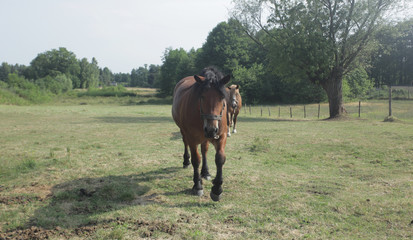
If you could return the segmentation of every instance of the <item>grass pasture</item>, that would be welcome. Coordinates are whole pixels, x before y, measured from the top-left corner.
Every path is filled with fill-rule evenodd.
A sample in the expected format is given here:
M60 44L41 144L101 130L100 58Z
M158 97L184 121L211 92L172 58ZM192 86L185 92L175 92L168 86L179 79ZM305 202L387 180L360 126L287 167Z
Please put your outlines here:
M238 133L229 138L226 149L227 161L224 167L224 192L220 202L213 202L209 197L212 182L204 181L205 197L190 196L192 184L192 169L182 169L183 144L178 129L171 119L170 105L133 105L109 103L75 104L68 101L61 104L29 106L0 106L0 239L131 239L142 238L165 239L413 239L413 125L409 121L383 122L383 118L366 120L352 117L342 121L325 121L312 118L306 119L272 118L241 113L238 124ZM214 153L212 146L208 155L211 174L215 176Z

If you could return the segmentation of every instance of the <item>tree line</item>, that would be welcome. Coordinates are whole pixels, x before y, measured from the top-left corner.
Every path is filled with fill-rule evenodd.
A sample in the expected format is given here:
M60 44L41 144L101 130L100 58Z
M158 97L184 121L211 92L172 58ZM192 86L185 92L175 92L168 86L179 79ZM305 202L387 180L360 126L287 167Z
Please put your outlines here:
M87 58L77 59L75 54L63 47L38 54L36 58L32 60L29 66L21 65L11 65L4 61L0 67L0 80L6 82L9 74L15 74L41 86L50 89L55 93L76 88L96 88L100 86L108 86L112 84L122 84L133 87L156 87L160 66L156 65L145 66L134 69L129 73L113 73L108 67L100 68L96 59L94 58L89 62ZM61 91L54 91L52 90L60 88ZM51 87L48 85L58 85L60 86Z
M47 89L57 94L75 88L92 88L114 84L121 84L126 86L151 87L158 88L161 96L171 96L176 83L185 76L197 74L206 66L214 65L219 68L226 74L232 74L232 83L241 85L241 93L248 104L265 103L305 103L329 101L331 117L342 114L342 100L348 98L363 98L371 88L386 85L413 85L413 19L394 22L384 18L384 13L397 3L395 0L375 0L368 3L364 0L329 0L293 1L278 0L270 1L257 1L235 0L230 19L220 23L212 30L201 48L188 50L167 48L164 53L161 65L146 65L133 69L128 73L114 73L108 68L100 68L95 57L89 62L86 58L77 59L75 54L64 48L55 49L40 54L27 66L2 63L0 70L0 80L7 84L12 73L43 89Z

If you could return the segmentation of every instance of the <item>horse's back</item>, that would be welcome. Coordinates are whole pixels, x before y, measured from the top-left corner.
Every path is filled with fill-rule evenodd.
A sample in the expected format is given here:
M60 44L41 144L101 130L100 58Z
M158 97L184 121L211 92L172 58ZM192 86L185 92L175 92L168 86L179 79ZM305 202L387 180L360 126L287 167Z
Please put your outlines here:
M190 102L191 92L192 87L195 83L196 82L193 76L189 76L181 80L177 83L175 87L173 96L172 113L173 118L176 124L180 127L181 127L182 122L184 114L183 112L186 107L185 106Z

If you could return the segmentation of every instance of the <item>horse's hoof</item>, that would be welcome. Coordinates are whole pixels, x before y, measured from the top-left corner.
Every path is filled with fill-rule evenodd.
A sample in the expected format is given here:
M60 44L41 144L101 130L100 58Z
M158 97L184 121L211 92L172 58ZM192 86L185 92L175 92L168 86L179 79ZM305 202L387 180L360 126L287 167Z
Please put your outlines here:
M192 194L200 197L203 196L204 192L203 193L203 189L198 190L196 189L192 189Z
M185 169L189 167L188 166L191 164L183 164L183 168Z
M217 201L219 201L221 197L220 196L222 195L218 195L214 194L211 190L210 195L211 199L216 202Z
M227 135L229 137L231 137L231 133L228 132Z
M234 128L233 133L237 133L237 130L235 129Z
M211 177L208 173L207 175L202 175L202 179L203 178L209 181L210 179L211 181Z

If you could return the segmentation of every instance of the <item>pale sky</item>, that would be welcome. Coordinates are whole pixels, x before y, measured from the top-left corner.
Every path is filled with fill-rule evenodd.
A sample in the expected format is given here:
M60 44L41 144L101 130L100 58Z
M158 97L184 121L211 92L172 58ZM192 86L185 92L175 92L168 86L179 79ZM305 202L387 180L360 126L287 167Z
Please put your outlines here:
M92 57L96 58L100 67L107 67L115 73L121 72L128 73L133 69L148 64L162 64L162 57L166 48L183 48L187 50L201 48L209 33L219 23L228 19L231 6L231 0L0 0L0 62L6 62L10 64L22 64L28 66L33 59L40 53L64 47L75 54L78 59L85 58L91 61Z

